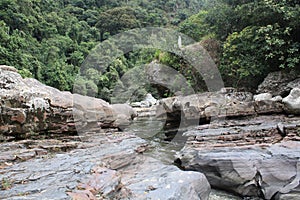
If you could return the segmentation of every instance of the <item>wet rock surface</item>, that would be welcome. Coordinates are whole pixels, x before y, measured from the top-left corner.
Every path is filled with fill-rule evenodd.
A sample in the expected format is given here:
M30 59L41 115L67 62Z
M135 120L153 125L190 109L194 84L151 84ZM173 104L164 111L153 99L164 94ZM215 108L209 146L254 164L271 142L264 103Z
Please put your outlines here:
M184 148L178 154L178 158L177 162L186 170L198 171L204 173L212 186L218 188L234 192L242 196L259 197L266 199L282 199L300 197L299 185L300 177L300 117L289 118L283 115L281 116L262 116L236 120L230 120L214 122L208 125L203 125L184 133L188 138Z

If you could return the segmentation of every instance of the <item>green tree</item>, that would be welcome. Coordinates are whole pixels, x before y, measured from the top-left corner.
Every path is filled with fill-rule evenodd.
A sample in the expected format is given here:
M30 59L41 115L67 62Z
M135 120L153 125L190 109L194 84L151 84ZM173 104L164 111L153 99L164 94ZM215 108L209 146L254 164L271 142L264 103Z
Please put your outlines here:
M99 19L96 25L100 32L100 39L101 41L105 39L103 34L107 33L111 35L113 35L125 30L134 28L139 27L139 22L136 16L135 10L129 7L118 7L103 12L99 14Z
M205 17L207 16L208 12L206 11L201 11L197 14L193 15L184 21L179 25L179 31L193 38L194 40L199 41L205 36L211 33L210 27L209 27L207 23L205 23Z

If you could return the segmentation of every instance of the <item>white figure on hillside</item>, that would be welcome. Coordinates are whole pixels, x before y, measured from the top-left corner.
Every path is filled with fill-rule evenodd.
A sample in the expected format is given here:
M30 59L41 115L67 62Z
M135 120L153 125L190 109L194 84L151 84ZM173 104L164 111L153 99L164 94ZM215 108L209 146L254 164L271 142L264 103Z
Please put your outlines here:
M182 39L180 35L178 38L178 46L181 50L182 46Z

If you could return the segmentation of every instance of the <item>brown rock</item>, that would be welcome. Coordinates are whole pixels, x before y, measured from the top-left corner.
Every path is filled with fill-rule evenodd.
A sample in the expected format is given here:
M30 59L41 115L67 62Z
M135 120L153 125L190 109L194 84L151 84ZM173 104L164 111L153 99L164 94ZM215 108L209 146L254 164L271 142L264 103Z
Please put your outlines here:
M100 99L73 94L69 92L62 92L54 88L47 86L32 78L22 78L13 67L5 66L0 66L0 107L2 120L0 122L0 135L9 136L20 138L29 137L34 134L44 133L45 132L59 134L75 134L78 130L82 133L95 128L100 129L106 127L112 127L116 126L115 122L118 116L108 103Z

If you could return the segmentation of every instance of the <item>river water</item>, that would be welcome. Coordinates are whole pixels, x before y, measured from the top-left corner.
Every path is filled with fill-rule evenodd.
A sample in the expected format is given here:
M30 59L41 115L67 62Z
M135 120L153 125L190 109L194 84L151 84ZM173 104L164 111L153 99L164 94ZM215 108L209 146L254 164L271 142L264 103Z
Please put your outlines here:
M161 161L166 164L174 164L175 157L176 153L180 151L183 147L186 138L182 137L182 133L186 131L189 127L184 130L177 130L176 124L167 128L165 126L165 120L159 120L154 117L147 117L142 118L137 118L125 131L131 132L148 141L150 150L144 153ZM223 191L212 189L209 200L240 200L245 199ZM251 200L248 197L247 200Z

